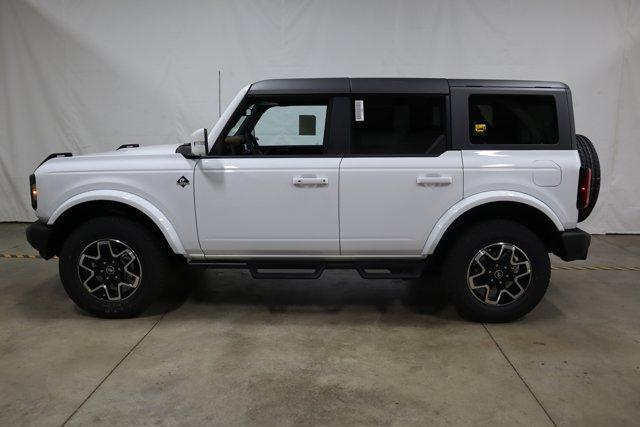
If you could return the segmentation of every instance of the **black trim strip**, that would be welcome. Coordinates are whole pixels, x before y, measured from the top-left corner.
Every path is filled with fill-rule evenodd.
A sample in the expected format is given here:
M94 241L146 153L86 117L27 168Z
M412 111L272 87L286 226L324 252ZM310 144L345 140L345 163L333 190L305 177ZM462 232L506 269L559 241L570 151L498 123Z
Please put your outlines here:
M61 152L57 153L53 153L46 157L38 166L39 167L40 166L49 160L54 158L65 157L71 157L73 156L71 152Z

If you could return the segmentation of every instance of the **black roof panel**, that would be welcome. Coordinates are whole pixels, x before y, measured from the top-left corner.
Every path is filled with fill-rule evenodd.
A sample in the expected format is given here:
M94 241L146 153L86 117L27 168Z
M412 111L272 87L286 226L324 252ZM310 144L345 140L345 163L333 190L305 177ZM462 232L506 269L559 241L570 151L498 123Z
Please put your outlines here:
M448 82L451 87L485 87L508 88L553 88L568 89L567 85L561 82L547 81L514 80L481 79L449 79Z
M351 93L398 93L435 94L449 94L449 86L446 79L423 78L351 78Z
M273 79L260 81L252 84L248 93L252 95L296 94L343 93L349 93L349 79L345 78L305 78L303 79Z
M541 81L511 80L448 79L430 78L303 78L299 79L276 79L260 81L252 84L249 90L249 95L312 94L384 93L448 94L451 87L484 87L507 88L549 88L568 89L567 85L561 82Z

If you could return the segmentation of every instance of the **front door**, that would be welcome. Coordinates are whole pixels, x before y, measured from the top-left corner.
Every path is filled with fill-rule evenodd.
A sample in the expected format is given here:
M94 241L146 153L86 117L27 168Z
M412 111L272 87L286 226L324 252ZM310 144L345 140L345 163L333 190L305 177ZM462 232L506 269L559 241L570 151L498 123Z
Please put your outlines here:
M389 256L419 256L433 227L440 217L464 196L461 151L447 151L445 97L440 95L384 96L353 96L354 110L351 137L350 156L344 158L340 166L340 217L341 251L342 255Z
M340 158L327 155L327 100L256 99L246 101L232 120L232 125L217 142L211 157L200 160L195 169L195 181L196 215L200 245L205 255L271 256L284 255L290 256L339 255L338 192L338 170Z

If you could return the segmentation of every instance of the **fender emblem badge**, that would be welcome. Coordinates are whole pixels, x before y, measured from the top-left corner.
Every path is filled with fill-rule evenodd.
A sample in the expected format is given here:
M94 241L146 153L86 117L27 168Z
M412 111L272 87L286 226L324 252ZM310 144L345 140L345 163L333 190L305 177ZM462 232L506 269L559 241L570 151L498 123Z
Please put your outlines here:
M189 181L184 175L177 180L176 184L182 187L183 188L191 183Z

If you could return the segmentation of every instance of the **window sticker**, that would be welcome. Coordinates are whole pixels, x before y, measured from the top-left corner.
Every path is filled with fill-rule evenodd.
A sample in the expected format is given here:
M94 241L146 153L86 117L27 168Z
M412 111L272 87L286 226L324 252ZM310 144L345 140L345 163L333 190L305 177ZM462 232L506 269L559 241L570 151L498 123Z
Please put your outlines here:
M299 130L298 135L312 135L310 136L316 135L316 116L312 115L299 115Z
M355 121L358 122L363 122L364 120L364 104L363 100L356 100L355 103Z

